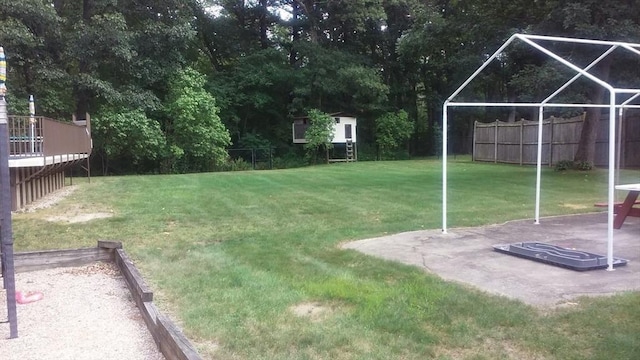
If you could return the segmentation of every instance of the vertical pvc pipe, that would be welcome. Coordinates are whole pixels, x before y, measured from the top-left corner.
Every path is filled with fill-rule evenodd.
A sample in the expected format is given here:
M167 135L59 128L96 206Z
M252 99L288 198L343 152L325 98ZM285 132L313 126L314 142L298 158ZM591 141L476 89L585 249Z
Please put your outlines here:
M617 139L616 165L615 183L620 183L620 172L622 159L622 147L623 137L622 139L624 125L623 120L624 112L624 108L620 107L618 114L617 133L618 134Z
M33 95L29 95L29 102L30 124L30 134L31 154L35 153L35 108L34 99Z
M539 224L540 212L540 205L541 183L541 169L542 151L543 129L543 106L540 106L539 109L538 140L537 153L536 183L535 207L534 222L535 224Z
M447 232L447 159L448 137L448 101L449 100L445 101L443 106L442 127L442 158L443 156L442 165L442 231L445 235Z
M615 175L615 154L616 132L615 111L616 95L615 91L610 89L609 125L609 161L608 184L608 238L607 255L608 271L613 271L613 234L614 212L614 197Z

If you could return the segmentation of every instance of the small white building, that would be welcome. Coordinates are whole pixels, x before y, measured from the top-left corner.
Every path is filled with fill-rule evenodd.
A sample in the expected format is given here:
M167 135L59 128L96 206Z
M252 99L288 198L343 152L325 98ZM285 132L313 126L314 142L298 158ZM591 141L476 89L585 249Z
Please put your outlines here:
M337 144L347 143L349 141L356 143L357 123L357 119L351 116L347 116L340 113L333 114L329 114L335 119L332 143ZM310 123L309 117L302 117L298 118L295 118L292 127L293 143L299 143L303 144L307 142L304 135Z
M357 160L357 152L356 148L357 138L357 118L340 113L334 113L329 115L334 119L333 137L331 141L337 149L344 148L344 158L329 159L329 161L350 161ZM298 144L303 144L308 142L305 138L305 133L311 122L307 116L293 119L292 130L293 143Z

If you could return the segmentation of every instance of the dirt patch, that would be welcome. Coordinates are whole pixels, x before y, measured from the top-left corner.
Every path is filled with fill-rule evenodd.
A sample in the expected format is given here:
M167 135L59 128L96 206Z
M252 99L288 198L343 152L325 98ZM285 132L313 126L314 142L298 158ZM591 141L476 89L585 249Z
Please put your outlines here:
M591 207L581 204L577 204L565 203L560 206L574 210L581 210L588 209Z
M87 222L92 220L108 218L114 216L113 210L104 210L104 208L73 204L65 205L59 204L62 200L72 195L78 188L77 184L63 188L53 192L27 205L22 209L15 212L18 214L28 214L37 218L53 222L78 223Z
M70 186L66 186L43 197L27 205L22 209L16 212L21 213L31 213L36 211L40 209L44 209L49 208L55 205L63 199L70 195L78 189L78 185L72 185Z
M479 353L493 355L489 358L513 359L522 360L543 360L547 358L544 355L523 349L517 344L509 340L483 339L480 344L475 344L471 346L463 348L451 348L445 349L441 347L436 350L439 359L441 357L455 359L462 359L473 358Z
M309 318L313 321L319 321L323 318L325 314L329 312L330 308L320 303L316 302L307 302L299 304L290 307L291 312L293 312L296 316Z
M77 223L90 221L95 219L108 218L113 216L113 213L98 212L96 213L87 213L74 215L70 216L68 215L59 215L48 217L47 216L46 220L54 222L60 222Z

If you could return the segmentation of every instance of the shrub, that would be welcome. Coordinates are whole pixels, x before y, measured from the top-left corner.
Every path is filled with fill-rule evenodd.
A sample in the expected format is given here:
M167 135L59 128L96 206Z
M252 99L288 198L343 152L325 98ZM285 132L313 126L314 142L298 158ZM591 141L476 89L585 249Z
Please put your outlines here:
M301 167L309 165L308 161L304 157L300 156L296 156L295 154L288 154L278 157L274 157L272 165L273 169L277 169L294 168Z
M592 170L593 168L593 163L588 161L580 161L574 165L577 170L586 171Z
M221 164L216 167L216 171L240 171L253 170L251 163L245 161L244 159L240 158L233 159L229 157L225 163Z
M555 165L555 170L558 171L565 171L573 168L574 166L574 162L570 160L559 160Z

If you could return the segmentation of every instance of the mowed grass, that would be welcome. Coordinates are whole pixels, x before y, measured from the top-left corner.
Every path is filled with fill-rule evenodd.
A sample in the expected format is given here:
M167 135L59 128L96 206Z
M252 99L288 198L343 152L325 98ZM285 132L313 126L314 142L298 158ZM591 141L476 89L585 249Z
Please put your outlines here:
M640 359L640 296L636 293L580 301L579 307L542 312L515 301L485 294L461 285L445 282L416 268L340 249L342 242L398 232L441 227L441 162L432 160L392 162L364 162L275 171L93 178L60 204L37 212L13 215L16 250L66 248L95 245L98 239L120 240L154 290L158 304L177 320L205 358L231 359ZM473 226L534 217L535 168L477 163L457 158L449 166L449 227ZM558 172L546 168L543 173L542 216L594 211L593 202L606 201L606 171ZM69 211L113 211L115 217L77 224L51 223L45 217ZM640 180L640 171L622 171L622 182Z

